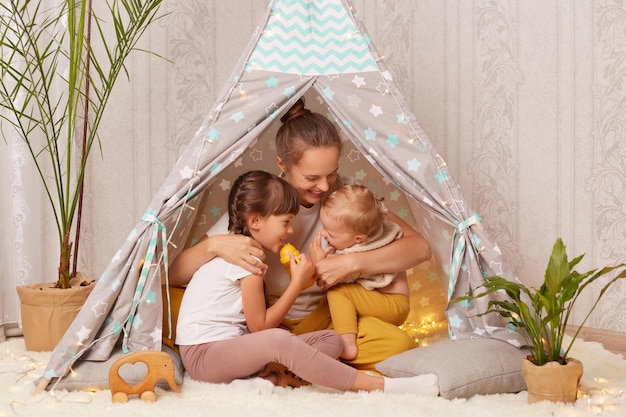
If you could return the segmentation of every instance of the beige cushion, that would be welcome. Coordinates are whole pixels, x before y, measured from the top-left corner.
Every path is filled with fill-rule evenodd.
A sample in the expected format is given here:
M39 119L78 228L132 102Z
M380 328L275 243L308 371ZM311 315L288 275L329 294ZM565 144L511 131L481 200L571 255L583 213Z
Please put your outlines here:
M527 349L520 349L500 340L492 339L466 339L468 340L447 341L424 347L420 347L395 355L376 365L376 369L387 377L405 377L428 373L438 374L440 389L440 395L446 398L467 398L479 394L516 393L526 389L521 370L522 359L526 357L529 353Z

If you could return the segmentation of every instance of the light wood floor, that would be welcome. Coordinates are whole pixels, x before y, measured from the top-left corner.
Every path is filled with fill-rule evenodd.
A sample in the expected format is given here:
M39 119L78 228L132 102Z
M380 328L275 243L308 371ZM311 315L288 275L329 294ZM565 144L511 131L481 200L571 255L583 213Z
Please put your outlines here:
M578 336L580 338L587 341L595 341L600 343L608 350L615 353L620 354L626 359L626 333L607 330L590 328L584 327L580 332ZM567 334L573 335L577 328L573 326L567 326Z

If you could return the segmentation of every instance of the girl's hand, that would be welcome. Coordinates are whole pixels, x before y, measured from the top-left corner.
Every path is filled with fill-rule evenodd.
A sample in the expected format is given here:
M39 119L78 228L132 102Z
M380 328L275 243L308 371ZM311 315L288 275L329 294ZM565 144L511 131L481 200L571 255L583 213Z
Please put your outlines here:
M315 267L312 261L303 252L299 256L297 263L292 253L289 252L290 260L291 281L298 285L301 291L309 287L314 283L313 278L315 271Z
M313 240L309 246L309 255L313 263L316 264L322 259L326 258L330 252L334 249L330 246L323 250L322 243L322 233L318 232Z
M263 261L265 260L265 254L260 243L249 237L238 234L225 234L223 235L214 235L209 238L210 250L215 254L230 263L238 265L253 274L259 275L263 275L268 267Z

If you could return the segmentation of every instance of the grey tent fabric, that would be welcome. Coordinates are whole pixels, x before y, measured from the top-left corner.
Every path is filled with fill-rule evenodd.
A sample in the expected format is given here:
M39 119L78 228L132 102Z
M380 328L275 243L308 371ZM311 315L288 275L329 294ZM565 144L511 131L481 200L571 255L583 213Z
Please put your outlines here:
M359 152L390 182L405 193L407 209L416 217L422 219L420 230L428 239L433 250L433 261L446 284L449 298L457 297L480 285L484 276L496 274L513 279L514 275L496 244L488 235L479 216L471 207L443 160L408 107L348 0L275 0L269 4L264 21L249 43L223 92L146 211L100 278L85 305L53 353L44 375L47 380L63 377L77 359L106 360L118 344L125 352L161 348L162 315L161 285L168 283L167 268L171 257L194 241L189 239L191 229L198 224L198 208L211 198L203 191L220 178L223 171L258 141L268 141L277 120L303 95L312 96ZM482 337L501 339L519 347L523 343L520 335L505 326L496 315L476 317L477 313L484 311L488 298L471 303L450 303L446 310L451 339Z

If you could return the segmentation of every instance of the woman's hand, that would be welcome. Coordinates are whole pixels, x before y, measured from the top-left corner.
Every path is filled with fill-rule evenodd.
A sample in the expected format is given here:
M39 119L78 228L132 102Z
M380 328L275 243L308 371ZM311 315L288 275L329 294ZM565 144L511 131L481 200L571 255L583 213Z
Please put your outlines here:
M243 235L225 234L220 234L209 237L205 235L194 245L181 252L174 260L170 266L169 271L170 284L182 286L187 285L196 271L203 265L215 257L219 256L230 262L240 266L253 274L263 275L267 269L267 265L263 263L265 255L260 244L252 239Z
M210 246L209 251L230 263L235 264L245 269L252 274L263 275L268 267L263 261L265 260L265 254L260 243L249 237L238 234L224 234L222 235L214 235L209 238Z
M358 277L359 273L354 258L360 254L344 254L340 255L330 254L325 258L315 264L315 268L317 276L316 283L322 290L326 290L340 282L352 282Z

